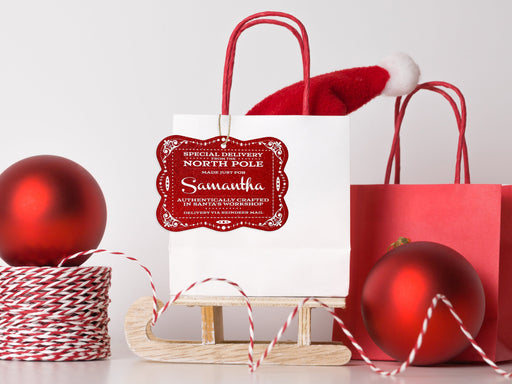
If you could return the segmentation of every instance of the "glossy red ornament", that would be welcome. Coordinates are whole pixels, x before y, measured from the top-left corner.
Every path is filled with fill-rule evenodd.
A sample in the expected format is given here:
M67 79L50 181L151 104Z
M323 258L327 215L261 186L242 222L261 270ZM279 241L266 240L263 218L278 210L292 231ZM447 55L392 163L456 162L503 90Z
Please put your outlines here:
M474 338L478 334L484 318L485 302L483 286L476 271L462 255L447 246L432 242L421 241L401 245L387 253L374 265L365 282L362 294L362 315L367 330L374 342L388 355L400 361L405 361L415 344L428 308L433 297L438 293L444 294L452 303L455 309ZM430 365L448 361L458 355L469 345L469 341L461 332L458 325L444 304L439 303L434 312L422 345L415 358L414 365Z
M106 206L103 194L97 182L88 171L73 161L58 156L42 155L24 159L10 166L0 176L0 255L4 261L13 266L29 265L34 266L56 266L62 258L80 251L96 248L101 240L106 226ZM88 257L82 257L71 261L65 266L81 265Z

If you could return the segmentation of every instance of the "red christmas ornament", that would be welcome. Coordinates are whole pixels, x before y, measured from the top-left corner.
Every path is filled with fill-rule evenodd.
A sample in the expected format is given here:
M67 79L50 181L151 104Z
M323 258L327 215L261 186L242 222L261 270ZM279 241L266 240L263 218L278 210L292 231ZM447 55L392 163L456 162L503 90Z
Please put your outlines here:
M34 266L56 266L63 257L82 251L97 247L104 233L106 222L106 206L104 197L98 184L88 171L73 161L57 156L43 155L28 158L13 164L0 175L0 255L4 261L13 266L29 265ZM80 265L89 257L81 257L68 262L65 266Z
M391 250L378 261L369 273L362 292L362 312L365 325L374 342L388 355L400 361L405 361L415 344L428 308L433 297L439 293L444 294L452 303L454 308L472 335L476 336L483 322L485 306L485 300L483 286L476 271L464 257L454 250L438 243L422 241L403 244ZM429 365L445 362L455 357L469 345L469 341L462 333L457 323L445 305L440 304L435 310L429 324L427 333L414 361L418 365Z

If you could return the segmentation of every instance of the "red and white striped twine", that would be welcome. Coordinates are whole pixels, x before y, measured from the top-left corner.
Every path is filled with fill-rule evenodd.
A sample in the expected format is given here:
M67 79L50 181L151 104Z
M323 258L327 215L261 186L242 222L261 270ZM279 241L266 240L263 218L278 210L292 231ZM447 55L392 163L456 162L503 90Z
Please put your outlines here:
M46 268L42 267L0 267L0 329L4 332L0 337L0 359L47 360L80 360L109 357L110 353L108 332L93 338L86 334L84 329L98 330L98 325L89 326L84 321L86 317L92 318L106 328L107 321L105 304L108 305L108 288L110 284L110 268L102 267ZM481 357L496 373L508 379L512 378L512 372L507 372L496 365L476 342L447 298L441 294L436 294L428 308L417 340L406 361L394 370L386 371L379 368L371 361L340 318L335 314L334 310L315 297L306 298L294 308L283 325L257 361L254 361L254 324L253 313L249 298L238 284L223 278L209 278L195 282L175 295L158 310L155 286L150 270L136 259L121 252L113 252L103 249L95 249L74 254L62 260L59 267L69 260L86 254L90 255L101 253L120 255L138 264L148 275L152 291L153 303L152 326L156 323L161 314L181 296L199 285L211 282L220 282L230 285L244 298L247 306L249 322L248 366L251 373L256 371L278 342L301 308L309 301L315 301L332 316L372 371L383 376L394 376L404 372L414 361L416 354L420 349L434 311L440 301L446 305L459 326L461 331ZM50 309L59 309L59 302L66 302L67 306L63 312L64 316L78 321L69 325L56 327L57 323L63 321L58 317L53 315ZM81 296L94 291L101 291L96 295L102 298L103 307L99 308L88 302ZM48 275L49 270L60 270L67 285L62 287ZM22 275L24 279L41 282L43 287L27 286L15 279L17 274ZM95 275L88 276L85 271L106 271L107 278L102 279ZM77 332L83 335L80 340L74 340L70 333ZM99 351L92 352L86 349L92 346ZM76 289L70 293L70 285L76 285ZM50 298L46 291L58 295ZM39 304L44 301L44 308L39 308ZM16 344L22 338L22 345ZM101 283L108 280L107 285Z
M0 359L9 360L34 360L53 361L90 360L110 357L110 340L108 332L108 315L107 310L110 300L108 294L111 276L111 267L80 267L66 268L44 267L0 267Z

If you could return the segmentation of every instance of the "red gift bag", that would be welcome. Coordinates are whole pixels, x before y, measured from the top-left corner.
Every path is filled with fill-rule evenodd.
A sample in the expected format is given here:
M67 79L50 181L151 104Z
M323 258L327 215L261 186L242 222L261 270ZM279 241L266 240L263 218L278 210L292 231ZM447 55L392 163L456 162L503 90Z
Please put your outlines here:
M351 185L351 254L350 285L346 309L337 311L369 357L376 360L393 360L376 346L366 331L361 314L361 293L367 274L378 259L385 254L390 243L403 236L416 240L434 241L448 246L458 251L471 263L478 273L483 284L486 301L484 322L476 340L490 358L496 361L512 360L512 246L512 186L470 184L467 151L464 135L466 116L464 98L458 89L448 83L430 82L419 86L401 102L398 97L395 110L395 135L386 173L385 185ZM439 93L447 99L454 109L460 133L458 147L455 183L442 185L400 185L400 145L399 132L406 107L412 95L422 88ZM473 347L468 347L462 354L456 357L453 361L482 361ZM358 359L359 355L335 323L333 334L333 340L342 341L352 349L353 358ZM454 90L460 98L460 112L450 95L441 86ZM395 184L388 184L393 160L395 160ZM460 184L461 160L465 163L465 184Z

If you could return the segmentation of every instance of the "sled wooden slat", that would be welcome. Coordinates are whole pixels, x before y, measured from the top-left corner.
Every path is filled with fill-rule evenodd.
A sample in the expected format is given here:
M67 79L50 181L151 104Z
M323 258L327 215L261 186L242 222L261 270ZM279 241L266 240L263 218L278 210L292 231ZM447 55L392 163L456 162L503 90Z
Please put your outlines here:
M152 313L152 297L142 297L133 304L128 311L125 322L125 331L127 340L131 350L140 357L161 362L192 363L248 364L248 341L228 341L224 339L222 311L223 307L234 306L246 306L245 300L240 297L220 297L182 296L175 304L180 305L201 307L202 327L202 341L177 341L160 339L153 334L150 324ZM299 310L298 317L298 342L279 342L262 364L309 365L344 365L351 359L351 352L345 345L336 342L322 343L311 342L311 309L321 306L313 301L308 301L304 307ZM292 297L250 297L252 307L294 307L302 302L304 298ZM330 308L343 308L345 304L345 298L321 298ZM256 342L254 348L254 360L258 359L268 345L268 342Z

